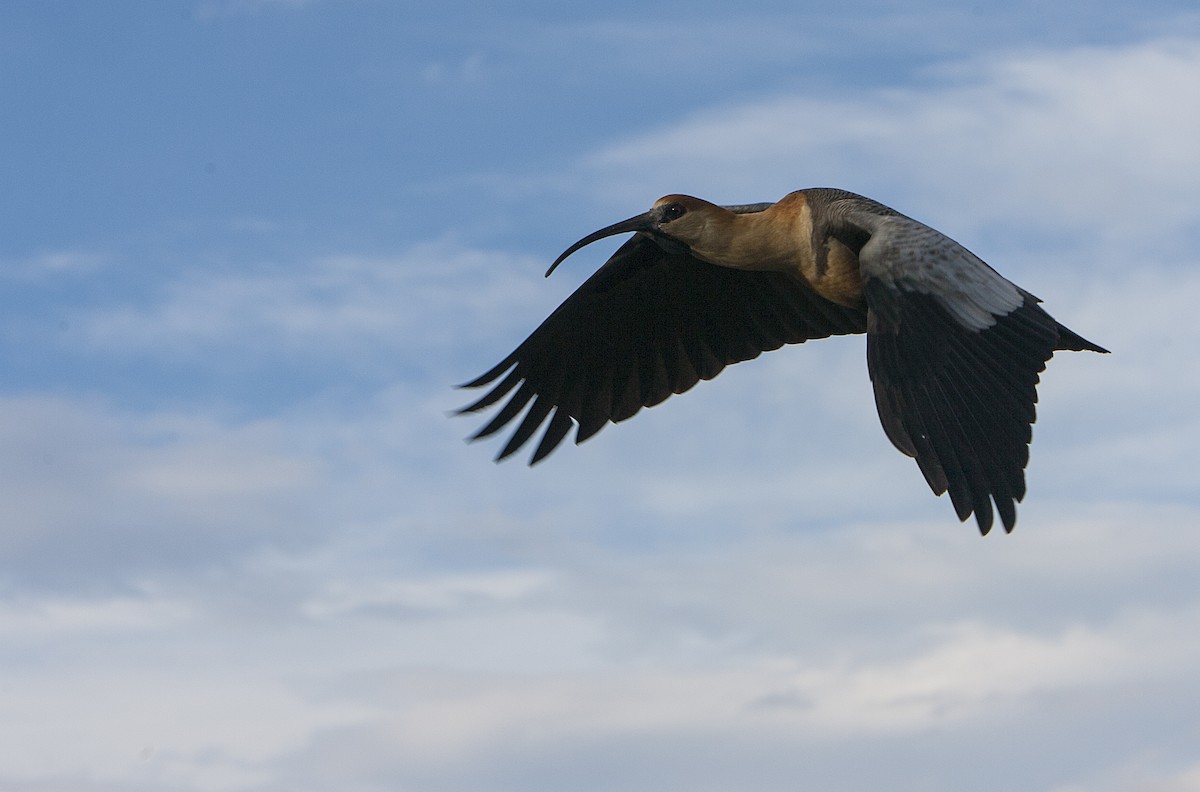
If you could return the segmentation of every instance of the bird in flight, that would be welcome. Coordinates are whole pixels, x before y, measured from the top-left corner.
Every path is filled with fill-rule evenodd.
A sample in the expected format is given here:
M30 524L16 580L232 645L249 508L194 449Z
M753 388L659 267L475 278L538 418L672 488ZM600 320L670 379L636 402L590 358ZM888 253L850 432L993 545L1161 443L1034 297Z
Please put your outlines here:
M816 188L794 191L775 203L720 206L686 195L663 196L648 212L595 231L572 245L553 262L546 275L578 249L608 236L635 233L516 349L486 373L460 387L492 387L459 413L477 412L510 398L471 440L496 434L529 407L497 457L498 462L514 453L546 424L529 464L543 460L575 427L575 443L716 375L727 366L784 346L836 335L866 333L868 370L882 427L895 447L915 460L934 494L948 493L961 522L973 514L983 535L993 526L993 501L1005 530L1012 531L1023 495L1040 373L1055 350L1108 352L1055 321L1031 294L1010 282L954 240L869 198L837 189Z

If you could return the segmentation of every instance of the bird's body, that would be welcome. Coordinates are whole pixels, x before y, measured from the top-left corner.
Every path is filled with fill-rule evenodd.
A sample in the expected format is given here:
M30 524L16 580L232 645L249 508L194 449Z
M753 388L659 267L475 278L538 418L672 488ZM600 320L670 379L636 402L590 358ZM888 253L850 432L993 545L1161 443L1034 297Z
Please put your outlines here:
M974 513L983 534L991 528L993 500L1007 531L1015 524L1015 502L1022 500L1038 377L1055 349L1105 351L1056 322L1027 294L947 236L870 199L840 190L821 188L796 191L775 203L722 207L685 195L660 198L649 212L597 231L568 248L549 269L590 242L620 233L636 233L507 358L465 387L478 387L501 380L464 412L481 410L516 392L475 438L492 435L530 407L498 458L512 454L550 419L531 461L543 459L575 426L577 444L601 429L715 376L725 367L787 344L834 335L867 332L869 371L883 428L895 447L915 459L934 493L949 492L960 520Z

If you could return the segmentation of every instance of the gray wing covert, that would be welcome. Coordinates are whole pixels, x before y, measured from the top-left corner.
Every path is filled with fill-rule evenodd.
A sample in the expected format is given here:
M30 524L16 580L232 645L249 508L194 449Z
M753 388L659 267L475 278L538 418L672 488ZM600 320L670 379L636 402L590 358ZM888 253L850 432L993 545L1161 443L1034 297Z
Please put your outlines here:
M979 258L943 234L903 216L883 217L861 214L850 218L871 235L859 254L868 314L868 365L881 422L892 444L914 458L935 494L948 492L961 521L974 513L981 532L986 534L993 523L993 501L1006 531L1011 531L1016 519L1015 505L1025 494L1024 468L1028 462L1039 376L1059 341L1059 324L1039 307L1037 299L1000 276Z

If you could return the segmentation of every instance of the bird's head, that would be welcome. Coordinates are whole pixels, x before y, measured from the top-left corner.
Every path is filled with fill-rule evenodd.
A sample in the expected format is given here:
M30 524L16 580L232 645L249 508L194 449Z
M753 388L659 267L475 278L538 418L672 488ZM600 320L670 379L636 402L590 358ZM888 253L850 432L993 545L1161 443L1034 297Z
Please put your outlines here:
M610 236L631 232L641 232L649 235L668 252L685 252L702 245L711 228L725 214L733 214L728 210L693 196L673 194L659 199L648 212L611 225L592 233L573 244L558 257L546 272L548 277L559 264L573 253L591 243Z

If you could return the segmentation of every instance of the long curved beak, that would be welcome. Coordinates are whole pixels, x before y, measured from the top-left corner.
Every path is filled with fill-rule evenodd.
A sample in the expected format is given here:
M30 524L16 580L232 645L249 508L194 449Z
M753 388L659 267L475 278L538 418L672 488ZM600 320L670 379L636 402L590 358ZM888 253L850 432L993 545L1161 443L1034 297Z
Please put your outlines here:
M604 238L622 233L644 231L654 231L655 221L650 212L624 220L594 232L579 240L563 252L550 266L544 275L548 278L558 265L576 251L594 242Z

